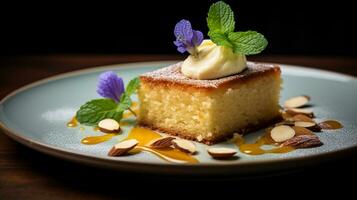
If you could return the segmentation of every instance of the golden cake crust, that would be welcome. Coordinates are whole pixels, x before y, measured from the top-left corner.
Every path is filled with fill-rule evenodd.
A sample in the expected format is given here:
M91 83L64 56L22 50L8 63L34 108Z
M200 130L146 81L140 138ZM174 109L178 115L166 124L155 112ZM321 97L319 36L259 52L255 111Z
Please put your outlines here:
M180 87L184 89L189 89L206 90L208 91L220 88L227 87L233 84L240 82L244 82L252 80L257 77L262 76L268 73L273 73L280 74L281 72L279 66L274 64L259 63L253 62L247 62L247 68L242 72L238 74L225 77L217 79L207 80L199 80L188 78L181 73L181 68L182 62L180 62L161 69L146 73L140 76L140 80L148 84L152 84L157 86Z

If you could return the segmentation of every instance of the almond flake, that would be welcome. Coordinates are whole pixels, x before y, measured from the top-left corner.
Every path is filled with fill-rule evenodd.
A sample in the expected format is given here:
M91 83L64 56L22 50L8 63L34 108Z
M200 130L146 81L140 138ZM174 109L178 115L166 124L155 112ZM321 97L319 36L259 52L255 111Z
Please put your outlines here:
M121 142L120 142L112 147L112 149L108 152L108 156L120 156L124 155L135 147L138 143L139 142L135 139L131 139L129 140L125 140Z
M323 144L320 140L316 135L300 135L298 136L291 138L293 139L288 140L282 144L280 145L283 146L290 146L296 148L306 148L317 147L323 145Z
M286 114L287 113L293 116L300 114L304 115L311 118L315 116L314 115L313 112L309 109L293 108L286 110Z
M181 139L174 139L172 142L174 147L183 152L192 154L196 152L196 147L194 143L190 141Z
M293 136L294 138L295 133L294 129L293 129L289 126L285 125L281 125L273 128L270 133L271 138L276 142L283 142L292 138Z
M209 148L207 151L209 155L211 155L213 158L218 159L225 159L233 157L237 152L235 149L227 148Z
M295 122L295 126L299 127L303 127L315 132L317 132L321 131L321 127L317 124L313 122L307 122L297 121L299 122Z
M107 118L108 119L104 119L99 122L98 125L99 130L105 133L116 133L120 132L120 126L118 122L116 120Z
M172 145L172 141L176 138L168 136L170 137L164 137L156 139L153 140L149 142L146 146L153 148L156 148L157 149L170 147Z
M284 102L284 107L287 108L297 108L301 107L305 105L309 102L310 98L309 96L295 96L297 97L293 97L289 99Z
M312 122L307 122L297 121L299 122L295 122L294 125L300 127L305 127L305 128L314 126L317 124Z

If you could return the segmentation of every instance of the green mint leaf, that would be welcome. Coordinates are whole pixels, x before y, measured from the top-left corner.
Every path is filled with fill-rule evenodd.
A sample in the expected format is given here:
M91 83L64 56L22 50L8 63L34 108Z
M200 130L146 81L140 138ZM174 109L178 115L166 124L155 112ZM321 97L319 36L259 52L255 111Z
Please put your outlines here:
M223 2L224 1L219 1L219 2L212 4L209 10L207 21L209 31L214 31L222 33L226 33L233 32L235 27L234 14L229 5Z
M261 52L265 49L268 44L268 42L263 35L259 33L254 31L238 32L234 32L235 23L234 18L234 14L229 5L222 1L218 1L220 2L215 3L210 7L208 15L207 20L209 31L208 35L213 42L220 46L224 46L232 49L236 53L247 55L252 55L257 54Z
M119 105L114 101L111 99L95 99L88 102L81 106L79 110L77 111L76 116L77 119L81 124L93 126L97 125L100 121L104 119L109 118L113 119L119 122L121 120L124 110L119 109Z
M128 84L126 88L125 93L128 94L126 95L130 97L133 93L135 93L140 84L140 81L138 77L137 77L133 79L128 83Z
M210 39L215 43L220 46L223 46L233 49L233 45L229 40L228 36L225 34L215 31L209 31L208 36L209 34Z
M127 93L123 93L120 99L120 104L119 102L118 110L120 110L124 111L128 109L132 105L132 101L130 97Z
M125 91L121 96L119 105L118 109L124 111L128 109L129 109L132 104L131 95L135 93L140 84L140 80L137 76L136 78L132 79L128 84Z
M267 46L268 42L265 37L261 34L255 31L248 31L244 32L233 32L228 34L228 38L231 43L233 44L233 49L235 53L241 53L245 55L251 55L258 54L264 50Z

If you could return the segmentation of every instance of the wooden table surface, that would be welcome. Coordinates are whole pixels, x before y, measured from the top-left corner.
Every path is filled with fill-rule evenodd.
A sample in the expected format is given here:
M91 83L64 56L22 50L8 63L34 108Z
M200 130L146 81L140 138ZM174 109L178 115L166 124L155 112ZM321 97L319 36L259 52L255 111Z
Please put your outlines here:
M356 178L357 160L357 153L353 152L347 156L311 167L304 168L297 172L275 176L256 177L242 180L237 177L208 177L202 178L152 175L114 171L91 167L54 158L25 147L15 142L0 132L0 200L17 199L110 199L130 199L142 197L154 197L160 199L162 191L169 191L176 197L196 194L203 196L211 196L217 194L236 193L241 196L249 190L254 189L260 191L257 195L271 192L271 189L276 183L280 189L290 189L294 187L305 192L302 188L313 188L314 195L319 196L327 191L331 192L348 191L348 181L352 181ZM129 62L182 59L182 57L167 55L35 55L31 56L0 56L0 99L15 89L32 82L56 74L96 66ZM301 65L329 70L357 76L357 58L327 56L323 57L293 56L261 56L251 58L251 60ZM198 189L198 185L204 188Z

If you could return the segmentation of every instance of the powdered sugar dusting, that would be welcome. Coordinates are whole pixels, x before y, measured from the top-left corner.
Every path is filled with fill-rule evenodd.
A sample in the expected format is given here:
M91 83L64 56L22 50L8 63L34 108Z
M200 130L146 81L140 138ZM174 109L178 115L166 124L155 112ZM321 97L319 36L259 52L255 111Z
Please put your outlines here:
M180 62L170 66L150 72L141 75L141 78L148 80L156 81L160 81L174 83L184 85L192 86L200 88L218 88L220 85L237 80L243 80L248 78L259 73L263 73L267 71L275 70L279 70L277 65L249 62L247 62L247 68L242 72L238 74L225 77L217 79L207 80L198 80L189 78L185 76L181 73L181 68L182 62Z

